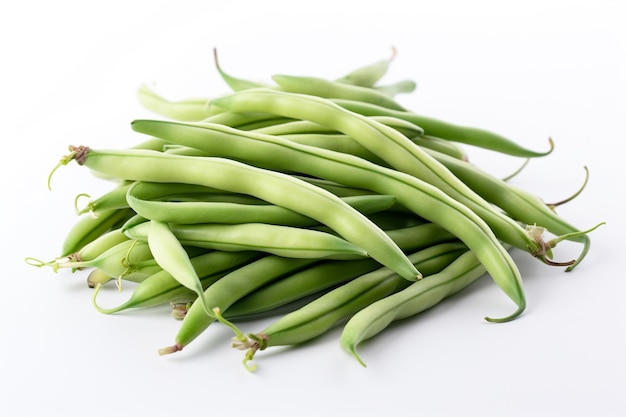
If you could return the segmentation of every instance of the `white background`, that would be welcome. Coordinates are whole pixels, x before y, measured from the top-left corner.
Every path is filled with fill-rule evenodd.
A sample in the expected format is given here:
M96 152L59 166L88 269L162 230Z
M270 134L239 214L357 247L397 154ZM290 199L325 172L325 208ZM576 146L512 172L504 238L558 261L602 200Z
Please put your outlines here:
M256 416L384 415L449 416L626 416L626 351L623 261L626 87L626 9L621 1L312 1L76 1L5 1L0 8L0 135L2 139L3 221L0 332L0 413L4 416ZM139 107L134 93L146 81L170 99L220 95L228 91L212 66L211 49L217 46L223 67L235 76L265 81L274 73L339 77L355 67L387 57L393 45L399 52L384 82L410 78L419 83L415 93L401 97L403 104L420 113L501 132L532 148L544 150L550 135L557 145L551 156L532 162L513 182L552 202L571 195L583 181L585 164L590 170L590 182L582 195L557 211L574 225L584 229L605 220L607 224L594 232L591 253L577 271L567 274L514 251L524 278L529 308L519 320L503 325L487 324L481 317L507 313L513 306L486 276L463 293L419 317L393 327L359 349L369 367L363 368L337 345L340 329L296 349L274 349L257 354L258 372L251 374L241 366L242 353L228 348L230 332L214 325L182 353L159 358L157 349L171 344L179 324L163 309L116 316L104 316L92 309L84 275L33 268L25 264L24 257L54 258L68 228L74 222L73 197L80 192L96 195L109 187L74 165L63 168L54 176L52 192L46 189L46 176L69 144L109 147L131 146L141 140L129 127L131 119L155 116ZM471 150L474 160L500 176L513 171L521 161ZM577 247L564 245L557 255L562 260L576 253ZM257 331L268 321L245 324L245 331Z

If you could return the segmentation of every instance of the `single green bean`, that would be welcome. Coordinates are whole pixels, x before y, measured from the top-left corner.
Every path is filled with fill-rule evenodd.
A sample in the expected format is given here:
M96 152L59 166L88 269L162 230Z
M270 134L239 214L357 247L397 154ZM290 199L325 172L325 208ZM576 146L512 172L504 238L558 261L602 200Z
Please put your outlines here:
M95 199L89 201L89 203L83 208L79 210L77 206L77 213L80 215L89 213L94 217L98 217L100 213L110 210L114 210L128 208L129 206L126 200L126 192L132 183L124 183L119 185L112 190L107 192Z
M316 77L306 77L287 75L274 75L272 78L278 85L281 91L325 98L340 99L346 99L369 103L394 110L403 111L407 110L392 98L382 92L370 88L336 82L322 78Z
M342 348L349 352L364 366L366 365L356 352L357 345L367 339L371 338L385 329L391 322L415 315L434 306L444 299L458 292L485 274L485 269L471 252L466 252L440 272L429 276L425 279L400 291L372 303L361 310L349 319L344 328L340 337L340 344Z
M178 238L171 229L171 226L163 222L152 220L148 223L143 223L149 225L149 229L147 235L147 242L156 262L162 269L166 271L183 286L195 292L200 297L202 296L204 289L187 253ZM207 314L211 314L207 306L203 305ZM134 229L141 226L136 226Z
M391 97L393 97L401 93L410 93L416 90L417 84L412 80L406 79L395 82L391 84L384 85L380 85L373 87L377 90Z
M319 259L323 258L346 259L352 259L367 256L367 252L362 248L332 234L310 229L259 223L221 224L172 224L168 225L173 237L183 245L225 251L260 251L291 258L306 258ZM140 224L124 232L131 238L143 241L149 237L155 223L163 223L154 221Z
M359 86L366 87L374 87L387 72L391 63L396 55L396 49L392 47L392 52L389 58L377 61L357 68L350 71L350 72L336 80L337 82Z
M508 138L493 132L468 126L462 126L424 116L419 115L409 111L398 111L379 106L353 100L333 99L333 102L346 109L365 116L387 115L407 120L423 128L426 135L433 136L452 141L466 144L513 156L528 158L545 156L551 153L553 149L553 142L549 141L550 146L548 150L543 152L531 150Z
M282 135L307 134L335 134L339 133L335 128L306 120L294 120L287 122L267 126L253 130L259 133L281 136ZM390 127L396 130L409 138L419 137L424 133L422 128L410 122L396 117L384 116L371 116L371 119ZM243 130L252 130L250 129L242 129L237 126L230 126ZM208 123L215 123L211 120L207 120Z
M176 102L170 101L159 95L146 85L142 85L139 89L137 93L138 98L143 107L158 114L174 120L183 121L199 121L204 119L210 115L207 104L208 100L205 98L181 100Z
M138 150L104 151L95 151L85 147L71 147L71 153L62 159L61 164L66 164L75 159L93 171L110 175L123 179L136 181L189 183L210 186L257 197L274 204L290 209L317 220L330 227L348 241L366 250L371 257L394 270L407 279L414 280L419 278L420 274L393 241L379 228L363 215L333 194L327 191L287 175L220 158L196 158L164 154L159 152Z
M124 222L134 214L131 209L113 209L100 212L96 218L90 215L82 215L66 234L62 247L60 256L67 256L77 252L86 245L105 233L113 229L119 224Z
M219 63L218 56L216 47L213 50L214 63L218 72L222 78L230 88L234 91L239 91L251 88L261 87L265 86L264 84L235 77L234 77L227 73L223 70Z
M171 223L184 224L211 223L228 224L251 223L262 223L300 227L318 225L320 222L280 206L265 204L245 204L241 203L206 201L155 201L142 198L141 193L136 191L141 189L143 183L137 182L128 193L127 198L129 204L137 213L145 218ZM389 209L395 204L394 196L374 195L341 198L347 203L362 213L369 214Z

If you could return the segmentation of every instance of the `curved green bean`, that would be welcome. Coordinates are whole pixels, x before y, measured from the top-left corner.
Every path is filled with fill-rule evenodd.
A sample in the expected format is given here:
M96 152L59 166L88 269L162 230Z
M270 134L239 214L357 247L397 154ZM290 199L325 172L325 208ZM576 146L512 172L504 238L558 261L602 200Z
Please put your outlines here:
M239 131L223 126L195 125L144 120L132 122L134 130L187 146L195 147L223 157L259 162L281 169L296 170L317 177L342 183L349 186L395 195L398 202L418 215L432 222L439 224L456 235L473 250L489 270L494 280L515 303L518 307L515 313L505 318L487 320L498 321L509 320L521 314L525 307L525 302L520 275L515 263L488 226L479 216L435 187L407 174L379 166L354 156L298 144L272 136Z
M168 228L177 241L183 245L215 250L230 251L260 251L290 258L306 258L319 259L323 258L348 259L367 257L368 253L362 248L330 233L309 229L260 223L240 223L238 224L169 224ZM133 239L142 241L149 240L155 223L163 223L152 220L138 225L125 231L126 235Z
M394 270L407 279L416 280L420 274L393 241L379 228L363 215L333 194L325 190L284 174L261 169L234 161L220 158L198 158L170 155L158 152L141 150L97 151L84 147L71 147L71 153L62 160L61 165L75 159L79 164L84 165L94 172L98 172L124 179L136 181L189 183L216 187L230 191L255 196L271 203L285 207L317 220L330 227L348 241L366 250L371 257Z
M394 59L396 55L396 49L392 47L392 52L389 58L377 61L354 69L336 80L337 82L364 87L374 87L387 72L391 63Z
M405 288L410 284L387 268L380 269L358 277L319 297L302 307L281 317L276 321L255 334L250 334L246 340L235 340L233 346L246 351L245 362L252 360L256 352L274 346L295 345L312 339L322 334L334 326L339 322L347 319L370 304ZM443 243L412 254L408 257L420 268L423 262L431 262L430 269L438 272L468 249L460 243ZM428 277L422 281L428 281Z
M227 224L254 223L264 223L277 225L296 226L300 227L316 225L320 222L280 206L265 204L249 204L226 202L202 201L158 201L146 199L141 194L142 183L137 181L128 192L127 199L130 206L140 215L148 219L180 224L214 223ZM341 199L362 213L369 214L385 210L396 204L394 196L374 195L365 196L347 197Z
M419 115L409 111L399 111L354 100L335 99L331 100L341 107L364 116L375 116L386 115L408 120L424 129L426 135L433 136L452 141L466 144L513 156L528 158L545 156L551 153L553 149L553 141L549 140L550 148L546 151L533 151L508 138L493 132L468 126L462 126L424 116Z
M400 291L372 303L362 309L349 319L342 332L340 339L340 344L342 348L349 352L364 366L366 365L356 352L356 348L361 342L374 336L384 330L391 322L412 316L432 307L445 298L458 292L485 274L485 269L471 252L466 252L452 262L443 270Z
M113 229L118 225L124 222L133 215L133 211L127 208L125 209L113 209L99 212L97 217L89 215L82 215L66 234L62 247L60 256L68 256L79 251L83 247L105 233Z
M223 277L205 290L202 301L213 310L218 307L220 311L225 311L234 303L256 289L318 262L316 259L306 259L286 258L273 255L269 255L235 270ZM202 309L202 303L196 301L192 304L184 318L173 345L159 350L160 355L173 353L181 350L188 345L208 328L216 319L215 315L206 315Z
M106 314L112 314L134 308L149 307L169 302L190 293L188 289L184 287L167 271L161 270L148 277L135 287L130 297L123 303L111 308L103 308L96 303L97 291L93 296L93 305L100 312ZM229 252L213 251L191 258L191 264L199 277L204 289L229 272L261 257L261 253L249 252Z
M300 118L331 126L354 139L367 149L387 162L391 167L419 178L439 188L456 200L464 204L481 217L501 240L528 251L538 258L544 260L545 255L540 236L530 234L515 221L504 215L475 193L441 164L409 139L390 128L369 118L344 109L326 99L299 94L281 92L265 89L259 89L240 92L211 101L215 105L238 111L252 111L262 107L266 111L290 117Z
M208 98L187 99L174 102L166 99L158 94L146 85L142 85L137 92L137 96L142 106L151 111L171 119L181 121L199 121L204 119L210 115L207 104Z
M308 296L319 293L364 274L380 268L379 264L370 259L340 261L330 260L315 264L310 267L258 289L240 300L223 312L226 317L230 318L257 314L269 311L295 301L304 299ZM454 236L439 226L432 223L426 223L421 225L386 231L390 236L405 252L412 252L446 242L456 240ZM435 273L430 262L420 262L420 269L426 276Z
M322 78L309 76L309 77L286 75L274 75L272 78L278 85L281 91L325 98L353 100L368 103L398 111L406 111L406 109L389 96L380 91L374 89L332 81Z

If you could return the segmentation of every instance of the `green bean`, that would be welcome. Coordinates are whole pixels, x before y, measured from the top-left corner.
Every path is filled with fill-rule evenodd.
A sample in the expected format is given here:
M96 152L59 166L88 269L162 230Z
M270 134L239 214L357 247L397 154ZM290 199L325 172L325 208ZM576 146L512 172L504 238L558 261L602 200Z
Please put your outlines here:
M257 314L269 311L333 287L381 267L371 259L362 259L360 260L339 261L331 260L322 262L258 289L237 302L223 313L228 317L237 317ZM437 225L429 223L393 230L387 232L400 248L408 252L414 251L438 244L455 240L454 236ZM428 268L432 265L427 262L421 262L420 267L424 275L436 272Z
M377 61L357 68L351 71L347 74L337 79L336 81L342 83L365 87L374 87L387 72L391 63L395 57L396 53L396 49L392 47L392 53L389 58Z
M194 99L188 99L175 102L167 100L155 92L146 85L142 85L139 89L137 93L140 102L145 108L158 114L174 120L183 121L197 121L202 120L210 115L207 105L208 99L204 98Z
M217 48L213 48L214 63L218 72L222 78L230 88L234 91L239 91L251 88L263 87L266 85L259 83L234 77L225 72L221 67L219 63L217 52Z
M163 151L163 146L167 143L162 140L157 138L150 138L146 140L131 147L133 149L143 149L148 150Z
M155 306L161 304L166 303L194 292L181 285L168 271L161 270L148 277L135 287L130 297L123 303L111 308L104 308L98 305L96 301L98 293L94 291L93 300L93 305L100 312L104 314L112 314L131 309ZM252 252L226 252L214 251L191 258L191 264L199 277L203 288L205 289L230 271L257 259L262 255Z
M439 188L478 214L489 226L499 239L529 252L541 260L546 259L541 237L528 232L517 223L494 208L475 193L441 164L404 136L392 129L371 119L343 109L332 102L322 98L270 90L259 89L242 91L211 102L216 105L239 111L252 111L261 107L266 111L290 117L296 117L331 126L353 138L370 151L386 161L392 167L398 170L415 176Z
M49 266L56 272L60 269L71 269L76 270L86 268L96 268L101 270L110 276L113 276L131 281L140 281L152 273L161 269L154 260L150 251L146 243L132 240L127 240L113 246L93 259L80 261L68 259L64 261L60 259L56 259L50 262L44 262L31 258L27 258L27 262L31 265L39 267Z
M489 174L472 164L435 152L429 152L476 192L489 201L502 209L515 219L527 224L545 228L552 233L558 235L568 235L568 239L584 244L584 248L576 260L567 267L565 271L570 271L578 265L585 257L590 247L590 240L587 234L572 226L564 219L556 214L550 207L537 197L525 191L511 185ZM546 242L547 248L552 246L551 242Z
M515 303L518 307L515 313L505 318L499 319L487 318L493 321L511 320L525 309L525 299L518 269L513 260L484 221L465 206L454 200L437 188L410 175L381 167L354 156L301 145L272 136L239 131L223 126L195 125L144 120L133 122L133 130L152 135L180 144L195 147L219 156L258 162L274 166L278 169L298 170L312 176L342 183L349 186L395 195L398 202L419 216L442 226L456 235L474 251L487 267L494 280Z
M553 141L549 140L550 148L546 151L542 152L530 150L511 140L499 134L485 130L467 126L462 126L416 114L409 111L398 111L379 106L353 100L333 99L333 102L346 109L365 116L375 116L386 115L400 118L411 122L423 128L426 135L433 136L452 141L466 144L494 151L513 156L528 158L545 156L551 153L553 149Z
M151 220L148 224L149 228L147 235L147 242L156 262L162 269L166 271L183 286L195 292L201 297L204 292L200 279L195 270L188 255L183 246L168 224L160 221ZM203 305L207 314L211 314L207 306ZM135 229L141 226L136 226Z
M169 228L178 241L184 245L224 251L247 251L251 250L265 252L285 257L296 258L320 258L351 259L368 256L364 249L334 235L316 230L260 223L241 223L239 224L170 224ZM153 226L146 222L125 231L128 237L142 241L149 237Z
M110 210L114 210L128 208L129 206L126 200L126 193L131 184L132 183L123 183L116 187L112 190L89 202L84 208L80 209L76 208L77 214L81 215L89 213L94 217L98 217L99 213Z
M74 159L94 172L104 173L124 179L136 181L189 183L210 186L257 197L273 204L279 205L315 219L330 227L348 241L366 250L371 257L394 270L407 279L416 280L420 275L413 265L387 235L363 215L333 194L329 192L287 175L257 168L230 160L219 158L197 158L163 154L158 152L138 150L106 151L96 151L83 147L71 147L71 153L61 160L61 164L68 163Z
M283 316L256 334L250 334L246 340L235 340L233 346L246 351L245 362L252 360L257 350L263 350L273 346L295 345L312 339L322 334L340 322L347 319L372 303L405 288L409 283L385 267L359 277L315 299L305 306ZM420 268L423 262L434 262L431 268L436 271L440 270L467 250L465 246L459 243L445 243L428 248L412 254L408 257ZM428 281L428 277L422 281Z
M261 112L248 112L242 113L238 112L222 111L222 112L202 120L201 122L222 124L228 126L235 127L242 130L250 130L250 128L270 128L276 125L280 125L291 122L293 119L277 116L269 113Z
M95 288L103 285L111 281L115 280L115 278L104 271L100 269L93 269L89 274L87 278L87 284L89 288Z
M260 287L318 262L316 259L306 259L286 258L273 255L269 255L244 266L226 275L205 290L203 297L204 304L210 306L211 310L217 308L221 311L225 311L238 300ZM160 355L173 353L181 350L206 330L215 320L215 315L206 315L201 309L202 303L194 302L189 309L176 336L174 345L159 350Z
M389 167L389 164L344 134L286 134L279 137L304 145L312 146L352 155L359 157L381 166Z
M305 77L286 75L274 75L272 78L278 85L281 91L325 98L353 100L368 103L398 111L406 111L406 109L389 96L379 91L374 89L341 83L317 77Z
M374 302L362 309L349 319L342 332L340 342L342 348L349 352L364 366L366 365L356 352L356 348L359 343L374 336L384 330L391 322L415 315L434 306L444 299L458 292L485 274L485 269L471 252L466 252L440 272L409 286L405 289Z
M233 224L248 223L264 223L287 226L294 226L301 227L319 225L318 221L279 206L264 204L247 204L215 201L193 201L185 202L151 201L136 199L129 199L130 204L136 212L146 218L172 223L184 224L205 223ZM394 205L396 199L392 196L376 195L365 195L367 196L345 197L341 199L362 213L369 214L385 210Z
M457 143L432 136L425 135L413 138L412 139L415 143L423 148L434 150L457 159L467 161L468 157L466 151L459 145Z
M105 233L82 247L79 251L69 255L68 257L70 261L80 262L93 260L111 248L120 243L127 241L128 237L124 234L120 228L116 228Z
M278 123L253 130L260 133L280 136L285 135L301 134L306 133L311 134L315 133L322 134L334 134L339 133L335 128L306 120L294 120L283 123ZM399 118L387 116L372 116L371 119L393 128L404 135L410 138L419 137L424 133L422 128L410 122ZM243 130L251 130L253 129L242 129L237 126L230 126ZM207 123L214 123L214 120L206 120Z
M250 204L214 201L154 201L140 198L134 191L135 187L128 194L128 201L131 207L140 215L148 219L180 224L212 223L227 224L252 223L264 223L300 227L318 225L318 221L279 206L264 204ZM341 199L364 214L369 214L385 210L396 204L394 196L374 195L347 197ZM142 185L139 181L136 185Z
M391 84L374 86L375 89L391 97L393 97L401 93L411 93L416 89L417 85L414 80L407 80L398 81Z
M62 247L60 256L68 256L79 251L83 247L96 239L103 234L115 228L116 225L125 221L132 215L132 210L128 209L113 209L100 212L97 217L86 215L82 215L79 219L70 229L66 234Z

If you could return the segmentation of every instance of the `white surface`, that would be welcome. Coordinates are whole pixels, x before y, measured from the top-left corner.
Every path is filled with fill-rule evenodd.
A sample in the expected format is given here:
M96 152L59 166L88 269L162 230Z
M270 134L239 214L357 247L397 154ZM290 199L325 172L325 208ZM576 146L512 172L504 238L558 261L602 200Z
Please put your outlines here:
M373 416L396 414L428 416L626 416L625 281L622 270L624 219L623 214L626 94L626 32L621 26L626 15L623 1L413 1L304 1L128 1L106 2L4 2L0 8L1 75L0 90L4 222L0 362L0 414L6 416L148 416L320 415ZM515 252L525 279L529 308L520 320L501 325L487 324L481 317L510 311L511 305L488 278L422 316L394 327L359 349L369 367L363 368L337 346L338 330L297 349L270 349L257 355L258 372L250 374L241 366L241 353L228 348L229 331L215 325L183 352L160 358L155 350L171 343L179 323L170 319L166 310L104 317L93 309L83 276L29 267L22 260L27 256L53 258L74 218L72 199L79 192L97 193L107 187L75 166L65 167L55 174L52 193L45 188L48 172L71 143L110 148L131 145L140 140L128 127L133 118L153 116L139 107L133 94L142 82L154 82L158 91L172 99L221 94L228 91L212 66L211 49L218 46L223 68L240 77L267 80L274 72L338 77L355 67L386 57L392 44L399 52L385 81L413 78L419 90L401 100L417 112L498 131L542 150L549 135L556 141L556 151L546 159L534 161L514 182L551 202L568 196L582 183L584 164L592 172L586 192L558 212L581 229L605 220L608 224L594 232L592 251L579 269L569 275ZM479 162L498 173L509 173L519 161L476 153ZM566 245L558 254L565 259L577 249ZM246 325L245 331L259 330L264 323Z

